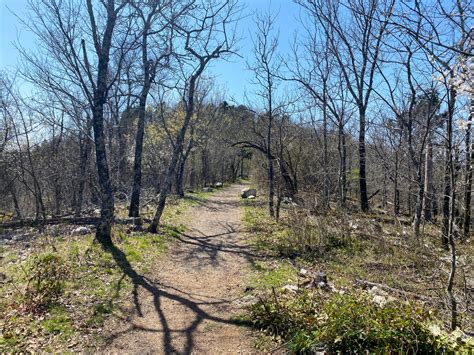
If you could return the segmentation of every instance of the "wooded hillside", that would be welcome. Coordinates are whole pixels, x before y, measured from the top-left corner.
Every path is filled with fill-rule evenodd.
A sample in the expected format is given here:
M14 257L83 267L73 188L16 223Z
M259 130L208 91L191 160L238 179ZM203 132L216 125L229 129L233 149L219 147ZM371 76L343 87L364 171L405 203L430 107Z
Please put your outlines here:
M277 3L268 3L267 10L254 12L238 0L103 0L28 0L27 17L17 16L22 29L36 43L32 48L17 42L18 67L0 68L0 221L2 302L4 351L83 351L81 336L92 350L119 349L129 343L101 342L117 323L133 313L125 305L117 319L115 305L130 300L139 305L143 291L152 298L164 333L164 345L140 350L162 352L220 351L218 340L193 341L193 325L177 351L167 331L166 306L159 311L159 297L179 302L197 314L196 328L202 322L217 322L224 328L243 324L251 335L229 330L229 350L308 352L395 352L472 351L473 310L472 226L474 75L474 5L471 0L442 1L348 0L296 0L283 4L298 9L297 30L289 43L282 43L281 13ZM161 273L154 265L163 260L165 280L180 288L170 274L173 267L185 274L194 271L181 265L203 259L210 263L195 278L206 280L214 287L228 287L240 300L230 320L218 309L202 310L200 303L169 295L155 283ZM243 61L251 76L241 103L231 96L213 67L222 61ZM206 291L192 278L183 278L190 292ZM225 267L235 271L235 278L220 286ZM219 266L219 253L237 254L243 259L227 259ZM94 283L94 288L80 284L80 278ZM29 324L37 314L42 320L33 327ZM241 28L251 18L252 27ZM238 196L242 188L253 190Z

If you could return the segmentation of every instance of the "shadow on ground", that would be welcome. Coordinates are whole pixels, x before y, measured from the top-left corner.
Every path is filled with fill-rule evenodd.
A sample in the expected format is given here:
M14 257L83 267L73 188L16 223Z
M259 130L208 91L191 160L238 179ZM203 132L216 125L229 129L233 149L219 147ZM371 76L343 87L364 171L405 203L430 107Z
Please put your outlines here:
M117 264L126 276L132 280L134 288L133 293L135 307L138 314L142 315L139 299L138 289L141 287L151 294L153 298L154 309L160 320L160 327L150 329L131 325L127 330L115 334L107 340L109 344L116 338L127 332L135 330L154 332L162 332L164 351L165 354L179 353L179 351L173 347L171 333L178 330L171 330L168 325L167 315L162 311L161 304L164 299L169 299L177 302L186 307L194 313L194 319L188 327L178 331L185 333L186 339L186 345L183 353L188 354L192 353L194 343L193 336L199 324L206 320L210 320L216 322L243 326L250 326L250 322L234 319L227 319L216 317L208 313L201 308L202 305L225 303L232 301L220 299L196 302L191 299L196 295L187 293L174 287L154 282L144 276L139 274L135 271L124 253L114 245L108 249ZM209 298L204 295L197 295L204 298Z

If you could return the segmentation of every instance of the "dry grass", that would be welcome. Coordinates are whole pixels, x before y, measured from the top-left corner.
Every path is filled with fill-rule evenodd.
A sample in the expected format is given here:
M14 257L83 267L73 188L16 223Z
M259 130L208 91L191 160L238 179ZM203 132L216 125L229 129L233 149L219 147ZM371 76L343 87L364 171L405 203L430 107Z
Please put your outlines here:
M310 270L326 272L331 282L337 287L354 288L357 279L382 284L402 291L396 297L416 295L436 311L445 324L449 323L449 312L445 289L448 277L450 257L448 252L441 248L440 229L434 225L426 225L423 230L423 234L418 240L413 237L410 226L406 222L395 220L390 216L379 214L370 215L348 214L335 210L324 216L315 216L302 209L290 208L285 210L279 224L269 219L264 208L255 205L246 207L246 215L245 220L254 238L256 248L266 251L268 257L291 260L295 269L305 268ZM474 250L472 243L468 242L464 244L458 243L458 270L455 283L456 295L459 305L461 329L469 333L474 332L474 310L472 305L474 284L472 261Z

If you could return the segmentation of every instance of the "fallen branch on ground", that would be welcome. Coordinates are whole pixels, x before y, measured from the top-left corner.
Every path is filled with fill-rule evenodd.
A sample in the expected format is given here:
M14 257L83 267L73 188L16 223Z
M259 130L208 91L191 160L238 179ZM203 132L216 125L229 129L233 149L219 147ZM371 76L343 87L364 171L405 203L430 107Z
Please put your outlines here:
M376 287L384 291L391 293L395 293L408 298L411 298L425 301L430 302L434 301L432 299L426 296L416 294L411 292L398 289L382 284L359 279L356 279L355 284L355 285L365 289L369 288Z
M99 221L101 217L53 217L46 220L28 219L5 222L0 224L0 228L11 228L30 227L46 225L68 224L75 225L96 225ZM115 219L114 222L116 224L133 224L138 219L134 218L127 218L125 219ZM141 218L141 223L149 223L152 221L147 218Z

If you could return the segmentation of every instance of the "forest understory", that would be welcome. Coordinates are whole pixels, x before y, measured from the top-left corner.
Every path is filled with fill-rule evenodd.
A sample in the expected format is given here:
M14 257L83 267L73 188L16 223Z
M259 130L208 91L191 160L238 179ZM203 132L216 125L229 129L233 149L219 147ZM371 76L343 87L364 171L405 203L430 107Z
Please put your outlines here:
M474 150L474 0L261 0L40 0L14 1L0 0L0 21L3 26L0 65L0 352L213 353L474 353L474 321L473 216Z
M6 352L39 351L55 352L104 351L115 353L157 352L210 353L217 351L279 352L352 351L356 350L425 352L472 351L474 328L472 262L473 251L468 242L458 257L459 270L456 285L459 314L459 330L449 333L450 312L445 287L449 266L449 255L439 243L439 225L426 225L418 242L410 237L408 220L381 214L366 215L333 209L322 215L315 215L308 210L294 205L283 205L279 222L267 216L265 197L245 199L239 197L240 189L248 185L230 185L213 192L187 194L185 199L171 199L159 235L134 230L133 224L114 226L115 251L104 251L94 240L91 232L74 236L79 227L72 225L47 226L40 230L32 227L2 231L2 284L1 297L2 327L1 350ZM163 315L159 316L154 305L158 298ZM188 336L175 330L189 328ZM164 329L169 329L169 338L163 337Z

